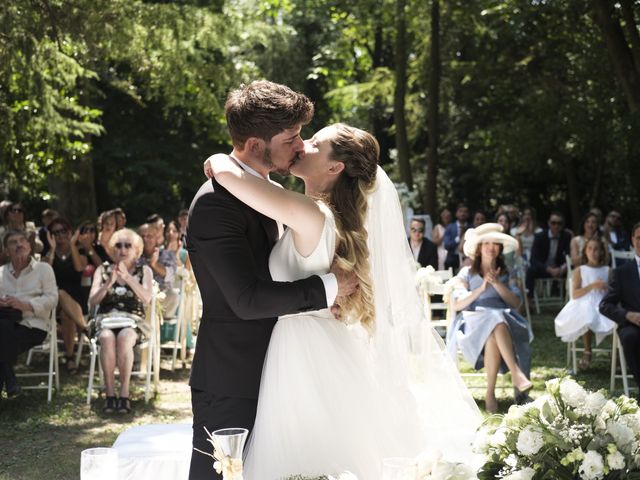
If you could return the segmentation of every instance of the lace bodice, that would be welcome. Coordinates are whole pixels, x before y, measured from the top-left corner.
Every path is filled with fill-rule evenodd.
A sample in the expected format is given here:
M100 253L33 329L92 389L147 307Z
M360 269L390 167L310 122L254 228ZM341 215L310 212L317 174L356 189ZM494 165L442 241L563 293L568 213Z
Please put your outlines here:
M273 248L269 260L269 267L273 281L292 281L305 278L314 275L327 273L333 260L336 242L335 223L333 214L328 206L321 202L317 202L325 216L325 224L318 244L313 252L305 258L297 252L294 242L293 233L290 229L286 229L283 235Z

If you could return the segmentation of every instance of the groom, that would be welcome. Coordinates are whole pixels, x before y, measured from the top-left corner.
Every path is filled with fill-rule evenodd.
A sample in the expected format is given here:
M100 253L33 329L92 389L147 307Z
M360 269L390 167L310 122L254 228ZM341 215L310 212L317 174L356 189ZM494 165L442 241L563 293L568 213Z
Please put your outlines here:
M292 282L275 282L271 280L268 265L269 254L279 236L282 226L248 207L211 179L200 188L190 207L187 234L188 250L203 301L203 314L198 334L190 381L193 413L193 447L206 452L212 452L204 427L210 431L230 427L252 428L256 414L258 393L263 363L270 337L278 316L288 314L323 309L333 304L337 295L347 295L353 292L356 282L353 276L344 277L339 271ZM246 172L269 181L269 171L286 174L298 155L304 154L304 145L300 135L301 128L313 117L313 105L307 97L281 85L266 81L256 81L230 93L225 106L226 119L233 146L232 156ZM193 450L189 480L219 478L213 471L211 458Z

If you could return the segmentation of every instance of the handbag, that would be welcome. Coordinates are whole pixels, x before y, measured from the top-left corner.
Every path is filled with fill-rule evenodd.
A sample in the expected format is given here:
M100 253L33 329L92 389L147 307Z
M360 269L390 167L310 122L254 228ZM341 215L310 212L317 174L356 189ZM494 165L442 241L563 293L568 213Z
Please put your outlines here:
M134 315L126 312L115 311L97 315L96 320L97 331L105 329L136 328L142 319L136 315Z
M22 319L22 311L6 306L2 306L0 309L0 321L9 321L15 323L19 323Z

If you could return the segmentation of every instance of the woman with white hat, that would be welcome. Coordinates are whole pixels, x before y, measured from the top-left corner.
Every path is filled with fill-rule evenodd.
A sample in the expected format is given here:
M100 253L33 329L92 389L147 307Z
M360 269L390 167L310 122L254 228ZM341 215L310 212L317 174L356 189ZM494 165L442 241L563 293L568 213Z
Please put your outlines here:
M532 388L532 383L528 378L531 360L530 342L532 338L527 321L515 311L521 302L520 293L516 286L509 283L509 273L505 264L503 254L517 250L517 240L502 232L502 225L489 223L467 231L465 235L464 253L472 259L472 265L462 268L457 276L461 284L453 293L454 309L459 312L447 334L447 348L454 358L459 349L467 361L477 369L485 367L487 378L485 405L487 412L497 412L495 389L498 371L508 369L511 373L513 386L523 394Z

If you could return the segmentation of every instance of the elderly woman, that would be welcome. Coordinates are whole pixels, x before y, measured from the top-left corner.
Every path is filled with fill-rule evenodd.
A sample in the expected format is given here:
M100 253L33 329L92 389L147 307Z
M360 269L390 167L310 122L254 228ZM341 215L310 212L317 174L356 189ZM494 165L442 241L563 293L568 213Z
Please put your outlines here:
M49 317L58 300L58 291L53 270L49 265L37 261L31 257L31 245L25 231L17 230L7 230L3 240L3 245L9 258L9 263L0 268L0 394L4 385L8 396L13 396L21 391L12 368L19 354L44 341L49 325Z
M134 359L133 349L142 335L149 333L148 325L144 320L144 305L149 303L152 297L152 287L153 275L149 267L136 264L143 251L143 239L130 229L122 229L113 233L108 246L113 263L104 263L95 271L89 302L91 306L100 306L96 321L97 330L96 335L101 348L100 361L104 373L106 390L105 413L129 413L131 409L129 398L129 385ZM120 373L120 381L121 385L119 399L115 395L115 382L114 375L116 364Z
M495 389L498 371L505 366L510 371L514 388L523 394L533 387L527 376L530 368L531 354L529 343L531 339L527 322L516 310L520 303L519 290L509 284L509 275L502 254L512 252L517 248L517 241L509 235L502 233L503 226L489 222L477 228L468 230L465 235L465 254L472 259L472 265L461 269L457 276L460 286L453 292L454 308L458 313L447 335L447 348L454 358L459 348L465 359L477 369L485 367L487 379L485 406L487 412L497 412Z

